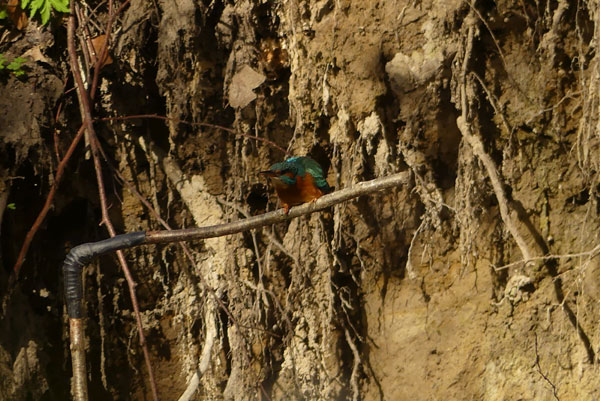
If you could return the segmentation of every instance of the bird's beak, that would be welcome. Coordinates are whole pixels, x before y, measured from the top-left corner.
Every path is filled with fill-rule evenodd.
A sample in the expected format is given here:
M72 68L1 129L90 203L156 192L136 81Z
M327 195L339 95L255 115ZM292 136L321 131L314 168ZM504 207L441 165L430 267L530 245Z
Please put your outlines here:
M265 171L258 172L260 173L258 174L264 175L268 177L275 177L278 175L274 172L269 170Z

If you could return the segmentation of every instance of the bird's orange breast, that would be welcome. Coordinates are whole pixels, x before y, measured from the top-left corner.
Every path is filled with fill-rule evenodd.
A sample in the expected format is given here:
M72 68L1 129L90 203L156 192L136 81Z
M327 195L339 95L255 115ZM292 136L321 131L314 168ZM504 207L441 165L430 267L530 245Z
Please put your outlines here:
M282 183L279 185L275 185L276 192L282 201L289 206L297 205L315 200L323 195L322 191L315 185L315 181L311 174L307 173L303 177L299 176L296 177L296 183L293 185L286 185Z

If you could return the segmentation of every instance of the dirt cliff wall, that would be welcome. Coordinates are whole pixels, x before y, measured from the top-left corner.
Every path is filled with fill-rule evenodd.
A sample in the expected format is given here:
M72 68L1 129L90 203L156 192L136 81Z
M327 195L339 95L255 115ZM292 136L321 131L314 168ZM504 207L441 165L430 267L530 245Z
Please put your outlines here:
M178 228L225 223L279 207L272 189L256 173L285 157L279 146L294 155L309 154L327 169L329 184L338 188L400 171L411 171L411 185L340 204L327 211L263 229L190 244L193 264L177 245L137 248L126 253L134 278L160 399L178 400L196 373L199 383L192 399L362 400L598 400L596 381L598 341L598 148L599 16L597 2L435 1L157 1L133 0L116 20L110 52L114 63L102 69L100 89L93 112L96 118L156 114L169 120L145 118L95 122L100 142L121 178L104 163L110 216L119 232L161 229L159 222L120 181L128 181L171 226ZM0 399L66 399L69 395L70 360L59 266L69 246L104 238L93 164L83 145L75 152L50 214L35 239L17 284L7 280L23 239L43 203L58 162L82 122L67 63L64 20L43 28L33 20L22 33L8 27L0 51L16 57L34 49L25 79L6 75L0 83L1 216L3 309L0 324ZM115 258L107 255L85 268L90 399L152 399L126 284ZM106 5L88 15L100 26L106 23Z

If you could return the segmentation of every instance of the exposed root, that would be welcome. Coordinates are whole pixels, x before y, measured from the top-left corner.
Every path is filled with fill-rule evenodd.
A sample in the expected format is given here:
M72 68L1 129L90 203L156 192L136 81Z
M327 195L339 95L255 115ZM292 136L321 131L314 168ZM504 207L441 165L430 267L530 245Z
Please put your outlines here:
M486 152L481 138L472 132L472 124L469 117L469 93L472 93L472 88L467 85L468 66L473 47L475 28L473 18L468 23L467 39L462 66L460 80L460 98L461 114L457 119L457 125L466 142L469 144L474 153L481 161L485 168L492 185L499 207L502 220L521 251L524 259L528 260L542 253L542 249L531 249L522 233L530 229L518 217L516 212L512 207L504 188L504 184L493 160Z
M347 328L344 328L345 335L346 341L348 345L352 351L354 357L352 371L350 379L350 383L352 388L353 401L358 401L360 398L360 389L358 383L358 377L360 373L361 360L359 352Z
M205 373L209 366L212 354L213 346L217 337L217 330L215 322L214 310L207 310L205 314L206 330L206 335L205 340L197 370L192 376L183 394L179 397L178 401L189 401L195 393L199 385L201 376Z

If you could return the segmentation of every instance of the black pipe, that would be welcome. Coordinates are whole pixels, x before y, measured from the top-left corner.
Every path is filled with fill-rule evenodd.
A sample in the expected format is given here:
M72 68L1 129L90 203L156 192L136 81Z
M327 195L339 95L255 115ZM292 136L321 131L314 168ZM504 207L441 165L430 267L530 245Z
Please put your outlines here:
M90 243L85 243L72 248L66 257L63 264L64 288L67 306L68 314L70 318L83 318L83 310L82 305L83 289L81 274L82 268L94 257L110 252L123 249L142 244L146 238L146 231L119 235L102 241Z

